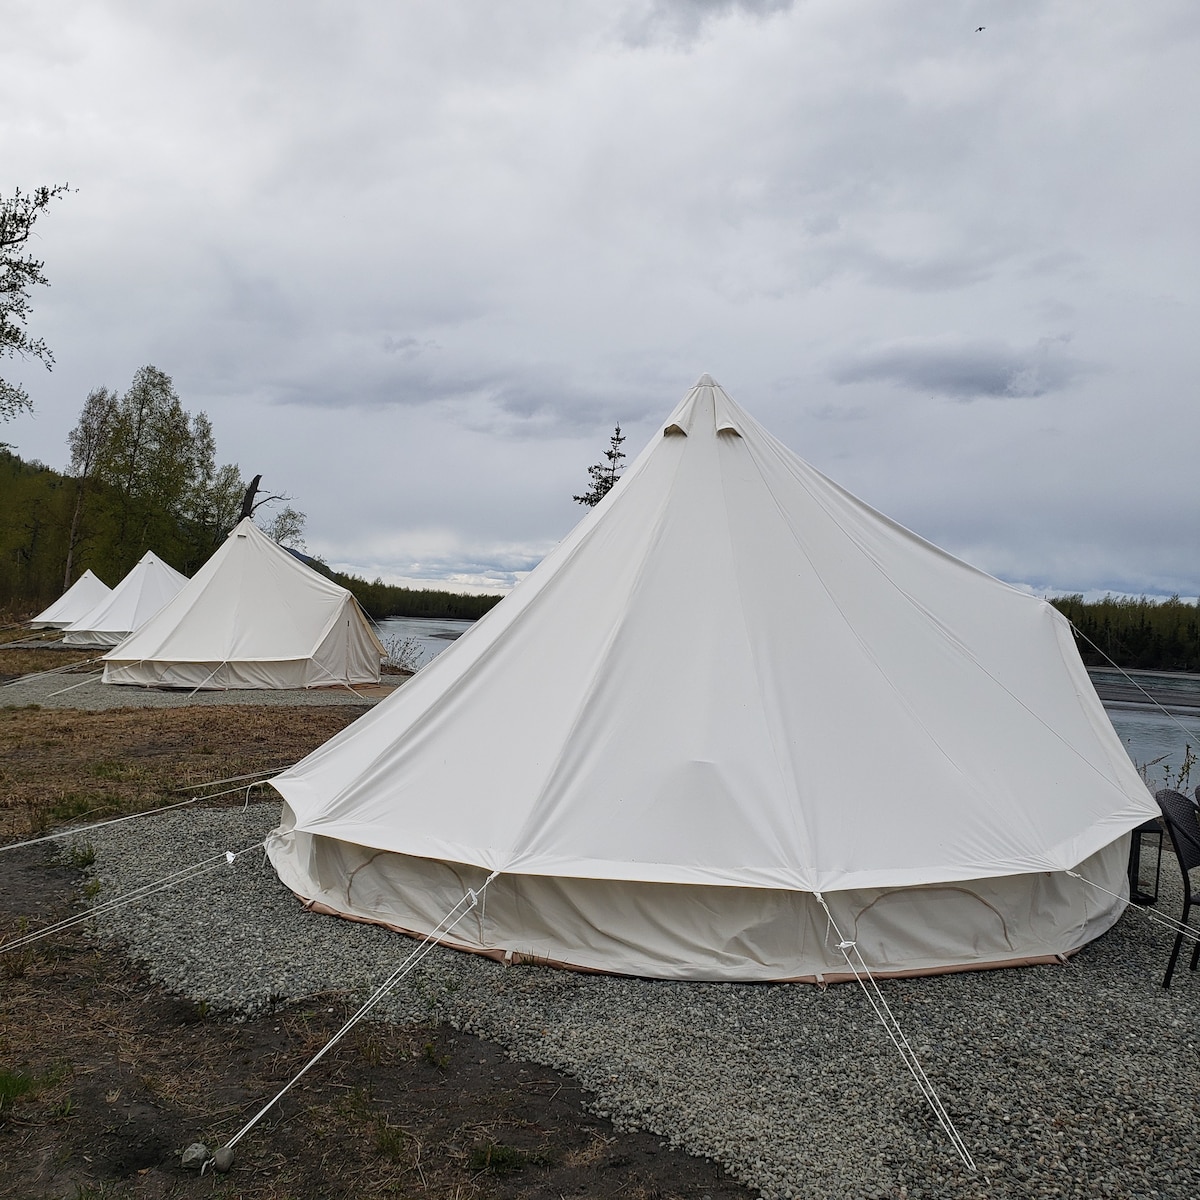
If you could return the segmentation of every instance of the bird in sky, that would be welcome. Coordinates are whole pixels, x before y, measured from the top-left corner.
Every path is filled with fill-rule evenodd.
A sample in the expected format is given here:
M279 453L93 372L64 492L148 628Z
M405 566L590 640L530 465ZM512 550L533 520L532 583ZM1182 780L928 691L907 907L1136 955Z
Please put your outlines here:
M976 28L975 32L980 32L984 31L987 27L981 26Z

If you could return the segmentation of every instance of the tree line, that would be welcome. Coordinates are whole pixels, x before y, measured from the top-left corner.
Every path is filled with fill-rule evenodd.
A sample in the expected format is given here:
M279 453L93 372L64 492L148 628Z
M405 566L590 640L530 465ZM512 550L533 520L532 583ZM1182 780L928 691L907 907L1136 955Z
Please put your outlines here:
M150 364L139 369L123 395L101 386L90 393L68 438L70 465L65 474L38 462L27 462L0 445L0 610L33 612L54 600L88 568L111 586L117 583L148 550L191 577L221 544L242 515L244 502L261 506L246 485L236 464L217 465L213 428L207 414L186 411L169 376ZM332 571L319 559L304 560L352 592L371 617L410 616L475 619L501 599L398 587ZM270 516L256 512L255 520L280 544L303 548L304 514L288 506ZM289 499L271 495L266 501Z
M498 603L503 597L499 595L470 595L430 589L411 589L407 587L386 584L379 578L371 582L354 575L333 571L326 568L324 573L353 594L363 608L373 619L380 620L389 617L411 617L476 620Z
M1081 595L1068 595L1050 601L1073 624L1077 646L1086 665L1098 667L1114 664L1126 669L1145 669L1200 673L1200 602L1192 603L1175 596L1162 600L1108 597L1096 602L1085 602Z
M237 465L216 463L214 432L206 414L186 412L169 376L149 364L139 369L123 395L101 386L90 393L68 438L70 464L66 475L37 462L25 462L5 448L0 455L0 603L37 602L54 599L87 568L113 585L150 549L184 574L193 574L223 540L237 520L245 487Z

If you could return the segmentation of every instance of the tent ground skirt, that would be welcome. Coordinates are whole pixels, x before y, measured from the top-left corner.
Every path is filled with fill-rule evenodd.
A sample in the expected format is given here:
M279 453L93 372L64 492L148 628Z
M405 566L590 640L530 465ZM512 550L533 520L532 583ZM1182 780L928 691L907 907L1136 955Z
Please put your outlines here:
M487 889L486 899L441 941L445 944L509 961L534 961L586 970L664 979L828 982L851 977L824 912L810 892L767 889L651 883L501 874ZM923 887L831 891L824 895L845 937L853 939L873 975L903 976L1044 962L1073 953L1112 926L1127 903L1061 872L1044 872ZM472 889L479 890L491 872L480 867L397 854L297 831L286 824L269 840L269 855L283 883L317 910L425 936ZM1079 865L1078 874L1119 896L1126 894L1127 834Z

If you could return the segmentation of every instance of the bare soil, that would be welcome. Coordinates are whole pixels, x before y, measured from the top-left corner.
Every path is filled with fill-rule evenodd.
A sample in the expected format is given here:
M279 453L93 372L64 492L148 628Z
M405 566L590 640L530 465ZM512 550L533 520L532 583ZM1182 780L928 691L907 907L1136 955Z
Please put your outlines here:
M544 1068L511 1060L494 1044L444 1028L360 1024L240 1143L229 1175L184 1171L180 1152L193 1141L220 1146L318 1050L354 1007L351 996L329 995L239 1024L165 992L123 955L95 947L81 927L0 957L0 1196L157 1199L189 1197L313 1200L394 1196L448 1198L589 1196L641 1198L750 1196L713 1164L665 1149L651 1135L619 1133L584 1109L587 1097L571 1079ZM282 766L316 746L359 714L355 708L235 708L110 711L0 709L0 842L10 842L69 818L93 818L177 801L185 783ZM79 910L82 872L42 845L0 853L0 942Z

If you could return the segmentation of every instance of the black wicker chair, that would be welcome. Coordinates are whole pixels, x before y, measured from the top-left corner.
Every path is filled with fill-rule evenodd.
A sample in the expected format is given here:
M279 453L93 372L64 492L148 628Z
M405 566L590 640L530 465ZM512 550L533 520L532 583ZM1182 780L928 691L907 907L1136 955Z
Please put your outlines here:
M1158 791L1155 797L1160 809L1181 869L1184 902L1179 924L1186 925L1194 902L1189 871L1200 865L1200 817L1195 802L1175 790L1166 789ZM1185 936L1181 928L1176 937L1168 963L1162 986L1168 988ZM1189 968L1195 972L1200 956L1200 941L1196 941Z

